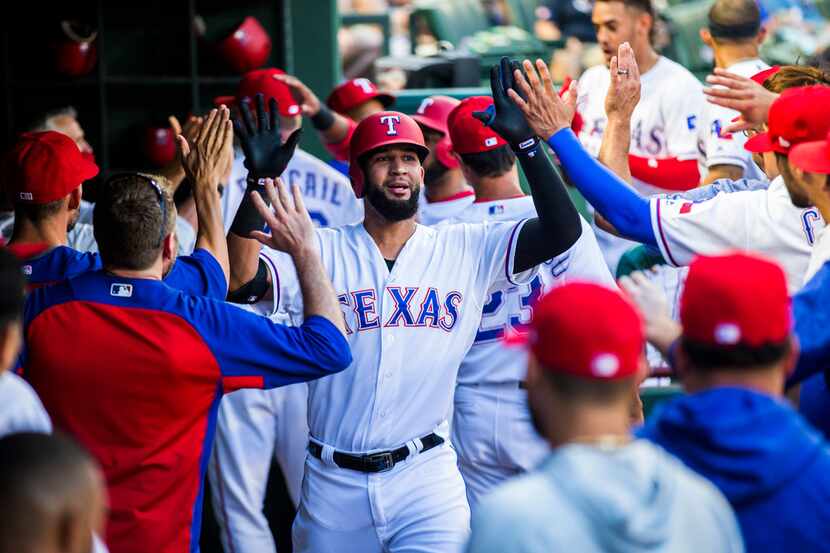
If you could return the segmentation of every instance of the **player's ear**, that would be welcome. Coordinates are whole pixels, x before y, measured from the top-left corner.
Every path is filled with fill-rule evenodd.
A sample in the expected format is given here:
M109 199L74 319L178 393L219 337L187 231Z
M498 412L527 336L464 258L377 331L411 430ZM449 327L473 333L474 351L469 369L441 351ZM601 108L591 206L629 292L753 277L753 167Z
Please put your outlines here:
M69 194L68 210L73 211L79 209L81 204L82 196L82 186L79 186Z
M162 259L164 263L171 261L176 258L177 246L177 241L175 229L167 235L163 241L162 248Z
M710 47L713 47L713 40L710 31L706 28L701 28L699 31L700 38L704 44Z

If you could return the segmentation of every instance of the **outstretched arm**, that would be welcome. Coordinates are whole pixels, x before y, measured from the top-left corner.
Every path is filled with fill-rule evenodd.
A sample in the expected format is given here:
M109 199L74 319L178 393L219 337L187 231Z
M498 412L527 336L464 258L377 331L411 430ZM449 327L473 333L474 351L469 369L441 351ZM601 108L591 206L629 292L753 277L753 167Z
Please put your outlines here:
M272 98L269 103L269 111L265 111L263 96L259 93L256 98L257 117L254 121L246 102L240 102L240 118L233 123L245 156L245 166L248 171L246 192L235 216L227 238L230 261L230 300L245 303L250 297L257 301L268 292L267 272L259 272L263 278L253 290L242 288L258 276L260 243L251 238L251 232L264 229L265 220L253 203L253 192L262 192L262 179L280 177L294 153L301 131L297 130L283 143L280 137L280 127L276 101Z
M524 114L537 136L546 138L548 143L553 149L572 182L592 205L624 236L656 247L657 243L652 229L649 202L587 153L569 127L575 107L575 94L570 94L564 101L553 91L547 66L540 58L535 64L544 81L538 79L529 60L524 60L524 68L528 75L527 79L519 72L515 72L516 83L528 100L524 100L516 91L509 91L509 95Z
M475 116L491 127L509 143L516 154L528 180L538 217L527 222L522 228L517 240L514 266L517 273L525 271L566 251L579 239L582 231L579 215L570 199L560 175L556 170L521 112L506 94L515 87L513 71L519 69L518 64L504 57L498 66L491 67L491 85L494 101L494 108L486 112L476 112Z

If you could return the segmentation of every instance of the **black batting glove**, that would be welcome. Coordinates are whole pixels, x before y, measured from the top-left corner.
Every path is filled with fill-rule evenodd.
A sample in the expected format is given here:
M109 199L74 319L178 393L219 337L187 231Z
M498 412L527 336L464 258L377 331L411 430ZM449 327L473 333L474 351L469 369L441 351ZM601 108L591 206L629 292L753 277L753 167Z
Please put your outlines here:
M492 66L490 73L491 87L494 103L488 110L472 113L475 117L491 128L509 143L514 152L521 153L533 150L539 142L520 109L508 96L507 90L511 88L521 96L525 97L520 88L515 85L513 70L522 70L519 63L506 57L502 57L499 64Z
M264 111L264 98L263 94L257 94L255 98L257 118L255 122L248 106L248 102L243 101L239 103L240 116L234 119L234 128L236 135L239 139L245 157L244 164L249 173L248 181L264 178L276 178L281 176L294 153L301 133L301 129L294 131L283 144L281 140L277 101L273 97L269 101L269 112Z

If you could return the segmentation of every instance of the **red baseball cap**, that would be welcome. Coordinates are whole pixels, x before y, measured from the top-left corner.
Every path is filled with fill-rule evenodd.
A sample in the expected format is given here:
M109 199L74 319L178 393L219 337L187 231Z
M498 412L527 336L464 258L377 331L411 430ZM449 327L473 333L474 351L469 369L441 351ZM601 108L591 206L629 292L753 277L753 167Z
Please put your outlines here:
M734 253L720 256L700 256L694 259L690 266L680 304L680 319L685 337L697 342L718 346L731 346L739 344L755 347L768 343L784 341L789 335L791 327L790 304L784 272L777 263L758 256L741 253Z
M530 350L541 364L549 370L595 380L614 380L633 376L638 372L645 347L643 322L635 307L618 292L607 287L585 282L573 282L555 288L539 300L534 307L532 320L525 340ZM517 343L515 335L507 340Z
M448 132L448 118L453 109L462 102L452 97L437 95L424 98L416 112L411 117L423 127L446 135Z
M818 107L830 105L830 87L821 85L798 87L785 90L771 105L768 116L768 130L747 140L745 147L748 151L757 153L772 152L787 154L792 146L799 143L822 140L830 129L830 113Z
M805 171L815 173L830 174L830 132L824 140L807 142L796 145L791 150L788 157L790 163Z
M46 204L63 198L87 180L97 175L99 171L98 166L81 153L74 141L63 133L52 131L23 133L8 154L6 160L9 191L13 202L22 202L34 204Z
M271 97L277 101L280 115L288 117L297 115L301 113L300 106L293 96L289 87L284 83L273 78L274 75L286 74L282 70L274 68L266 68L248 72L243 75L239 84L236 96L222 96L214 98L214 103L217 107L221 105L231 106L241 101L245 98L250 98L251 102L258 93L263 93L266 110Z
M763 86L767 79L774 75L781 70L781 65L775 65L771 67L758 72L749 78L757 83Z
M453 109L448 118L449 131L454 151L459 154L481 153L493 150L507 144L507 142L491 128L486 126L479 120L472 116L473 112L484 111L493 105L493 99L488 96L474 96L463 99L458 106Z
M326 104L334 111L343 114L368 101L374 99L379 100L385 109L391 107L395 102L395 97L390 94L379 91L376 85L366 78L356 78L345 82L339 85L334 89L326 100Z

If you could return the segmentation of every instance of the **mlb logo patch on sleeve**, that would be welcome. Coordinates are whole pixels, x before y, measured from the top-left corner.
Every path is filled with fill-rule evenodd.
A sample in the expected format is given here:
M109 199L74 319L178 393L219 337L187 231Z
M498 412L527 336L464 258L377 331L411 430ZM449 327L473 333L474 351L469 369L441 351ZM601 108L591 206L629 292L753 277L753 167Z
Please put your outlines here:
M124 283L111 283L110 295L117 297L131 297L133 293L133 285Z

